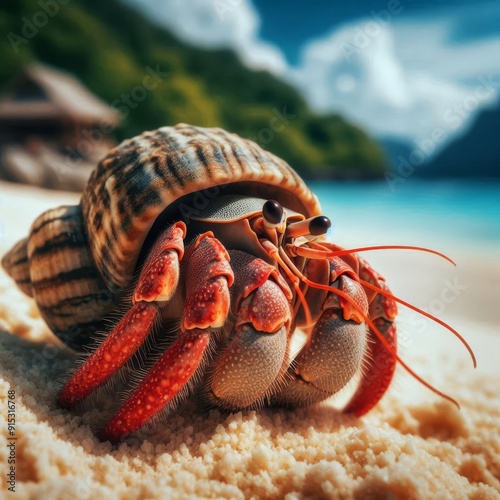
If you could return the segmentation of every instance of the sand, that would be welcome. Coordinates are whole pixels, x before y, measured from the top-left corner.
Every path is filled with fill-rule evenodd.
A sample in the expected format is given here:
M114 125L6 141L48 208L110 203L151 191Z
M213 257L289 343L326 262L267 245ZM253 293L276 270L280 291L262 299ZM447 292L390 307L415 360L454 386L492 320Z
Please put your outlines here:
M402 356L417 372L460 402L461 410L421 387L400 369L387 395L370 414L360 419L338 413L333 402L292 412L280 410L245 411L228 415L217 412L201 413L190 402L153 427L115 447L99 441L91 430L100 413L92 407L76 415L58 408L55 402L57 391L77 356L56 342L40 318L35 304L18 291L9 277L0 271L0 452L1 490L7 498L66 499L136 498L384 498L500 498L500 371L498 367L500 310L498 306L500 265L493 255L475 259L471 256L459 256L459 268L452 268L430 256L411 256L392 253L370 256L396 292L426 308L436 310L472 343L480 366L474 371L463 347L443 328L421 320L412 312L402 312L399 322ZM77 201L75 196L0 183L0 254L26 233L33 218L45 208ZM15 493L8 491L10 440L7 425L9 393L15 404Z

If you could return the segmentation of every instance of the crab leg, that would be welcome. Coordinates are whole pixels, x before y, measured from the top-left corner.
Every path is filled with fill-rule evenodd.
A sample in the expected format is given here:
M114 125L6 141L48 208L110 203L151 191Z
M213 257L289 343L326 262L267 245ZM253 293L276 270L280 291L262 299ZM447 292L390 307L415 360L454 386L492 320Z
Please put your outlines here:
M361 380L356 392L346 406L343 411L353 413L359 416L364 415L374 407L386 392L393 377L396 365L396 359L379 340L370 327L368 335L371 362L363 372ZM365 289L370 302L369 315L378 331L396 352L397 346L397 333L394 321L397 314L396 302L388 297L369 289ZM382 277L363 259L358 257L360 269L359 276L364 280L386 291L390 292Z
M184 252L183 239L187 229L183 222L178 222L171 226L160 236L152 249L144 265L134 292L132 301L133 305L91 356L84 362L62 389L59 395L59 404L65 408L70 408L88 395L124 365L143 343L151 329L158 312L158 303L170 300L176 289L179 276L179 261L182 257Z
M353 279L355 273L341 258L330 258L329 263L330 272L326 274L331 285L351 297L358 307L353 306L333 292L326 292L311 288L306 295L307 302L312 304L311 312L317 317L318 304L320 317L314 326L308 340L288 369L289 383L278 393L272 397L273 404L289 406L304 406L324 400L342 389L358 371L362 363L366 340L366 329L363 317L368 311L368 304L364 290L358 282ZM325 276L323 264L310 260L305 272L311 280L317 282L325 281L321 275Z
M290 289L275 267L254 256L234 249L231 253L231 262L235 272L235 284L231 290L233 311L236 318L231 340L221 356L215 360L215 369L210 380L210 399L218 405L230 409L240 409L248 406L263 397L280 373L285 370L284 365L292 316L290 303L292 296Z
M362 372L361 379L357 389L343 411L353 413L359 416L364 415L374 407L386 392L393 377L397 360L393 353L397 351L397 334L394 322L397 314L397 306L382 276L377 273L364 259L355 254L349 254L329 259L331 266L336 267L348 278L357 281L351 281L350 287L357 286L359 291L353 294L339 287L342 292L346 292L356 302L365 295L369 305L367 318L371 319L366 341L367 352L364 357L368 360ZM342 297L336 297L345 314L348 309L355 314L357 309ZM335 252L344 250L334 244L322 242L322 246ZM359 322L363 323L368 320L362 316L366 313L361 306L357 312ZM380 340L381 335L394 352L390 353ZM375 291L372 287L362 285L363 281L375 287ZM386 293L377 293L377 288ZM349 269L354 270L355 274L350 273ZM362 284L357 282L358 276Z
M181 321L180 333L176 341L160 358L146 377L107 424L100 435L102 439L117 442L130 433L138 429L173 399L189 381L195 373L203 358L208 346L212 330L224 326L230 305L229 288L233 284L234 277L229 262L229 256L222 244L209 233L200 236L188 250L186 280L186 301Z

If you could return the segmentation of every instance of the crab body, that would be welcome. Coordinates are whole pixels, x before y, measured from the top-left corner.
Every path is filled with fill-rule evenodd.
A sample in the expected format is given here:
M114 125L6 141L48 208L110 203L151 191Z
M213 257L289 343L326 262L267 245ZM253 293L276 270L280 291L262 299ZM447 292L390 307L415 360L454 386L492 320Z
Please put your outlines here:
M27 238L19 242L4 258L2 264L24 292L33 297L50 328L71 347L78 350L89 347L95 349L62 389L58 400L66 409L74 406L137 356L151 332L170 338L170 344L102 431L102 437L116 442L136 430L176 398L198 391L206 404L230 410L268 405L304 406L329 398L359 374L359 386L344 410L363 415L378 402L390 384L395 369L396 330L394 324L396 305L381 276L356 254L347 254L324 238L330 222L323 217L316 197L289 165L251 142L221 130L179 125L145 133L118 146L103 159L92 174L78 206L62 207L44 213L35 221ZM123 303L127 310L100 345L94 346L94 333L108 329L107 318L123 311ZM297 326L307 333L307 341L294 357L289 343ZM175 322L174 334L164 327L166 322Z

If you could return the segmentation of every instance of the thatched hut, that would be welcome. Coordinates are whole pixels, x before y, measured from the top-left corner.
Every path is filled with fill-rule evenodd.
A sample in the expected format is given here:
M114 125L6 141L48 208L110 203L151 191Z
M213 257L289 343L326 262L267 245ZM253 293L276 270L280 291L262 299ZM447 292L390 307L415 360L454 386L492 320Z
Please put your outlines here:
M88 91L83 84L71 74L37 63L28 66L12 80L4 97L0 99L0 129L1 169L4 177L22 182L63 189L80 189L94 164L112 144L108 134L119 124L118 112Z

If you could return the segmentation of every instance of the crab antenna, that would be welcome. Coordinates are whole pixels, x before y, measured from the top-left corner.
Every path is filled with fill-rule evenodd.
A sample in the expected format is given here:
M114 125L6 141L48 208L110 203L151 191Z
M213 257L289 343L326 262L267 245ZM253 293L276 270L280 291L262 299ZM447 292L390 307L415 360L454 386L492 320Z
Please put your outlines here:
M457 337L465 347L469 353L473 362L474 369L477 367L477 362L473 350L460 333L443 321L429 313L378 287L363 280L359 279L358 280L361 284L366 287L376 291L382 295L392 299L432 320L447 329ZM445 255L433 250L421 247L409 246L395 246L389 245L387 246L383 246L365 247L347 250L336 251L328 256L332 256L349 255L361 251L383 249L402 249L419 250L434 254L442 257L450 262L454 265L456 265L452 260ZM314 244L317 250L321 251L329 249L318 244Z
M390 298L403 305L417 312L434 321L444 327L452 333L458 338L468 351L472 359L474 368L478 367L477 366L477 362L474 353L472 349L465 339L452 327L443 321L429 313L393 295L393 294L379 288L365 281L366 280L359 279L359 282L364 286L376 291L382 295L386 297Z
M438 256L446 260L455 266L457 265L453 260L444 254L440 252L424 247L401 245L381 245L379 246L374 246L364 247L349 249L345 249L334 251L329 250L329 257L339 256L366 251L377 250L396 249L409 250L413 250L420 251L433 254ZM321 247L321 244L313 244L316 246ZM322 247L322 249L328 250L326 247Z
M389 353L397 361L398 361L405 370L418 381L433 392L454 404L459 409L461 408L457 401L436 388L426 381L416 373L401 359L393 348L376 327L370 318L362 312L353 299L339 289L333 289L335 293L347 300L352 305L358 307L358 311L362 313L366 322Z
M288 258L290 271L291 270L310 287L321 289L334 293L343 298L347 301L361 314L365 321L388 352L413 377L430 390L456 405L459 410L460 408L459 404L452 398L434 387L417 374L402 360L380 332L367 314L364 313L356 302L344 292L336 288L311 281L300 272ZM375 286L365 282L364 280L359 280L362 285L366 285L385 296L393 299L413 309L434 320L454 333L462 342L468 350L471 355L475 368L476 366L476 360L473 351L463 337L451 327L442 321L402 300L386 292ZM422 250L430 253L434 253L441 256L455 265L453 261L444 255L429 249L417 247L396 246L397 248ZM345 255L355 253L356 249L331 253L334 255L345 254ZM359 250L369 249L395 248L391 246L385 246L381 247L367 247ZM319 250L330 250L319 244L314 244L315 248Z
M304 276L305 283L312 287L323 289L334 293L343 298L353 306L362 316L366 323L389 353L409 374L426 387L436 394L451 402L459 409L461 409L457 401L436 388L426 381L411 369L399 356L394 349L380 332L368 315L364 313L356 302L344 292L338 289L325 285L313 282Z

